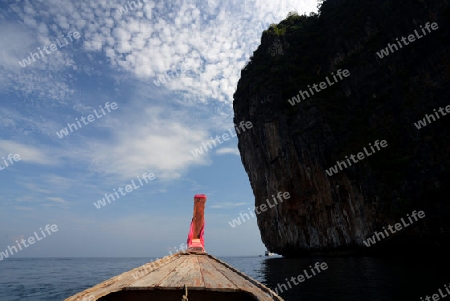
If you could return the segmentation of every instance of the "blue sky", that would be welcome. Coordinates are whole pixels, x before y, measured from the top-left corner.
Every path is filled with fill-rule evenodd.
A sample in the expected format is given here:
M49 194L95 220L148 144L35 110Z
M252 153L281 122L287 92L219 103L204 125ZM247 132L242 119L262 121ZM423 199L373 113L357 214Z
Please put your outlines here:
M271 0L221 1L136 1L137 7L124 1L95 1L55 0L51 1L2 1L0 7L0 158L5 157L7 164L0 160L0 236L0 251L14 245L16 239L26 239L48 224L57 224L58 232L16 253L13 257L112 256L165 256L186 241L193 210L193 196L199 192L207 195L205 239L206 251L219 256L255 255L264 253L255 217L234 229L227 223L254 205L254 198L237 150L237 138L225 141L202 155L194 156L191 151L213 138L233 130L232 98L242 69L259 44L261 31L285 18L288 12L309 13L318 9L316 1ZM99 209L93 205L105 195L125 186L146 172L155 174L154 179ZM95 113L99 115L61 138L57 134L69 124ZM6 160L9 154L20 154L20 161ZM115 110L105 108L107 103L117 105ZM160 79L167 74L165 83Z

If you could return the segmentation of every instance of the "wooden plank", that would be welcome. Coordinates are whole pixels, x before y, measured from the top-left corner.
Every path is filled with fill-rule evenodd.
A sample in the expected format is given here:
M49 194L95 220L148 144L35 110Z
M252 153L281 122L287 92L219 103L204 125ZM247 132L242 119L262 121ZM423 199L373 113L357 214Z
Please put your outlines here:
M189 288L195 287L198 288L204 288L204 281L200 269L200 265L197 259L200 255L186 255L187 259L180 265L167 277L160 283L159 287L168 287L181 288L185 285Z
M246 291L257 297L260 300L275 300L282 301L281 297L274 295L270 296L271 290L260 283L213 256L204 253L192 254L183 253L185 254L175 254L156 261L159 265L153 265L153 263L149 263L112 278L84 291L66 299L72 301L79 301L83 300L94 301L113 292L123 290L127 291L132 290L179 289L185 285L190 288L220 291ZM142 278L136 279L136 272L141 272Z
M214 260L207 256L196 256L200 266L201 272L203 276L205 288L210 289L214 289L226 291L233 290L239 290L239 288L225 276L217 270L213 263Z
M242 290L250 292L254 295L261 300L282 300L277 295L270 297L270 291L264 291L263 288L264 286L243 273L237 270L232 267L222 263L221 261L215 259L214 257L210 256L212 258L211 262L215 268L233 283L237 287ZM249 281L250 279L254 282L259 284L262 287L260 287Z
M129 285L127 289L150 289L158 285L167 277L179 266L183 266L185 261L188 256L179 256L176 259L157 269L145 276Z
M123 273L119 275L102 282L88 289L66 299L65 301L80 301L85 300L92 301L97 300L103 296L110 294L108 293L119 291L128 286L132 283L136 281L135 277L141 274L147 274L154 270L164 266L166 264L177 259L181 255L177 254L172 254L174 255L167 256L158 260L150 262L134 269Z
M240 275L229 269L218 262L214 260L211 260L210 262L218 272L219 272L230 281L234 284L234 286L244 290L252 291L257 287L251 283Z
M165 266L167 264L178 259L179 255L178 254L174 254L174 255L167 256L150 262L130 271L125 275L122 275L122 277L127 276L132 276L133 278L132 282L136 281L142 278L156 270L161 268Z

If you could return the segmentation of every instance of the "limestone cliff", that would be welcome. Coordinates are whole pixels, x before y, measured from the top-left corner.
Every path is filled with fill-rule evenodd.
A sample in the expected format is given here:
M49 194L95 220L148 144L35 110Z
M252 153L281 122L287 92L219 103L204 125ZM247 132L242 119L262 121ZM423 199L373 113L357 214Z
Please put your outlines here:
M413 125L435 110L450 105L450 5L448 0L371 1L351 0L328 0L321 6L319 14L307 17L293 14L279 24L273 25L263 33L261 44L241 74L233 104L236 124L243 120L252 122L253 128L244 135L240 135L238 147L255 196L255 206L259 206L276 192L290 192L291 198L257 216L263 242L270 251L289 256L299 256L307 254L344 252L356 250L369 250L393 252L413 247L436 250L448 247L450 235L450 179L449 175L450 161L449 114L420 129ZM369 248L362 241L385 227L395 224L415 210L423 210L427 215L423 219ZM376 140L387 140L387 147L331 176L325 171L347 156L358 153ZM350 76L336 82L293 105L287 101L316 84L323 82L339 69L349 69ZM379 51L420 29L428 22L439 24L439 28L403 46L380 58Z

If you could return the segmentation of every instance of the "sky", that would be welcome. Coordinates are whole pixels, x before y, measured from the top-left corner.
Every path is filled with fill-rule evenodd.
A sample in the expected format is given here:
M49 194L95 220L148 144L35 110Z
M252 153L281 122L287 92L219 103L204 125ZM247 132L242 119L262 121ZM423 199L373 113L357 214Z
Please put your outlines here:
M16 241L38 236L34 244L29 243L9 257L161 257L177 251L186 241L193 212L193 198L195 194L206 193L205 224L205 250L215 256L242 256L263 254L265 249L254 217L234 228L229 223L254 206L255 200L238 152L233 121L232 103L240 72L260 43L261 34L272 23L278 23L292 11L303 13L317 12L317 0L247 0L213 1L178 0L94 1L80 0L8 1L0 2L0 252L17 245ZM58 230L44 237L41 231L47 225L56 225ZM201 154L197 151L208 142L213 146ZM215 146L211 139L226 134L230 136L215 141ZM104 194L112 194L108 203Z

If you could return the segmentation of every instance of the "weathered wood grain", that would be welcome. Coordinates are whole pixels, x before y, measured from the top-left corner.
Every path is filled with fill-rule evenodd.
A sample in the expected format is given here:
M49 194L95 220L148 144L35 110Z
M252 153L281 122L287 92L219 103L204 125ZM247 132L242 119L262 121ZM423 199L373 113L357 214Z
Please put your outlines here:
M162 287L170 287L181 288L185 285L188 287L198 287L204 288L204 283L203 278L200 270L200 266L197 259L197 256L193 256L189 255L190 256L184 256L187 258L182 265L178 266L173 273L173 276L164 280L160 285Z
M231 281L221 273L217 269L210 261L209 257L205 256L197 256L197 259L200 265L201 272L203 276L205 288L210 289L219 288L217 289L232 290L239 290L239 288Z
M282 300L281 298L269 289L260 283L243 273L214 257L210 255L207 256L211 259L209 261L216 269L233 283L237 287L243 290L250 292L261 300Z
M116 293L116 297L106 300L147 300L158 295L162 296L160 292L168 292L173 291L177 297L184 285L195 294L204 294L205 297L212 292L221 293L230 293L247 292L259 300L275 300L280 301L284 300L262 284L216 258L204 252L179 253L160 259L119 275L66 299L65 301L96 301L103 297ZM229 297L236 300L248 300L248 298L242 295L230 295ZM217 294L218 300L228 300L227 298L223 299L226 294L219 298ZM151 290L154 295L150 295Z
M184 266L184 262L188 259L188 256L178 256L177 258L163 266L157 269L145 276L129 285L129 289L137 289L142 288L146 289L150 287L156 287L160 286L160 283L164 281L168 277L174 277L177 275L173 273L178 266Z

